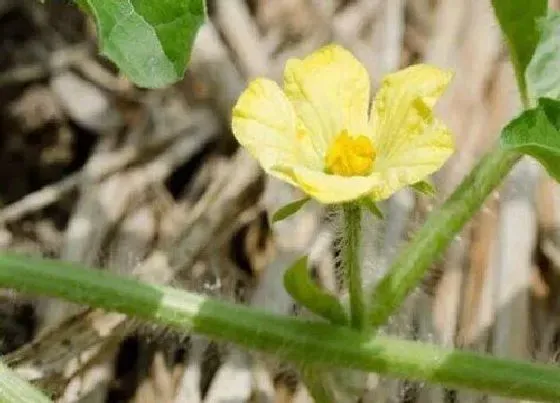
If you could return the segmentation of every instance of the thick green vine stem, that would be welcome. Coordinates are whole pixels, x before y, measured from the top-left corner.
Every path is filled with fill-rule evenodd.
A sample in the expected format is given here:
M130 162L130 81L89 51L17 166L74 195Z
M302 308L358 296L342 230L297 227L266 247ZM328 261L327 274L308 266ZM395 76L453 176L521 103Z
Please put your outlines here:
M560 369L555 366L521 361L507 360L465 351L455 351L421 343L371 335L324 322L315 322L277 315L243 306L220 301L168 287L149 285L107 272L88 269L79 265L50 260L0 254L0 284L26 293L63 298L72 302L123 313L186 332L193 332L274 354L281 359L288 359L304 364L335 368L349 368L417 380L438 383L453 388L472 388L481 392L528 400L560 402Z
M41 392L33 387L8 368L3 362L0 362L0 402L13 403L52 403L52 401Z
M350 304L351 322L351 326L358 330L363 330L365 323L365 309L364 294L359 254L361 231L361 206L357 203L348 203L343 205L343 212L344 216L343 227L343 233L344 235L342 248L343 256L343 267L347 280Z
M519 159L521 154L497 148L484 157L440 208L433 212L402 253L398 257L388 271L386 276L381 279L370 294L371 305L368 317L370 324L375 327L385 324L389 318L402 304L410 292L416 287L432 264L446 248L453 238L465 224L482 205L488 196L502 181Z

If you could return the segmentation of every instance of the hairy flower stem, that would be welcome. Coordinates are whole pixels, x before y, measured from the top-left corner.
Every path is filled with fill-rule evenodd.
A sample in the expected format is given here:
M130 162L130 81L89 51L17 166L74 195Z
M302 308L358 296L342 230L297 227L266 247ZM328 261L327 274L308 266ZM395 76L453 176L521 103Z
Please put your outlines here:
M368 323L374 327L378 327L386 323L388 319L402 304L411 291L417 286L429 268L441 254L464 225L480 208L488 196L502 181L519 159L521 154L497 148L481 159L477 165L439 209L433 212L405 249L394 262L386 275L378 282L370 293L370 300L372 305L368 314Z
M361 206L357 203L348 203L343 205L344 220L343 225L343 231L344 235L343 244L343 269L346 275L350 301L351 325L354 329L363 330L365 325L365 305L359 254L361 230Z

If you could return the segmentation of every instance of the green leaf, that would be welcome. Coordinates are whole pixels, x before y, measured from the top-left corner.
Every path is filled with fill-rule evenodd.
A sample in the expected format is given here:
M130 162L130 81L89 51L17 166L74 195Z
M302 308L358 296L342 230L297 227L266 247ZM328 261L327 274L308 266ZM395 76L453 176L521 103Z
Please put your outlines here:
M436 192L435 186L429 180L425 180L412 184L411 186L414 190L425 195L430 196L430 197L435 196Z
M78 0L79 7L89 10L95 18L102 53L109 58L138 86L150 88L164 87L177 81L183 77L196 33L204 21L205 10L203 0Z
M509 123L503 130L501 136L501 144L503 148L515 150L531 156L537 159L547 170L550 175L560 182L560 101L546 98L542 98L538 100L538 107L526 111Z
M547 0L492 0L492 4L497 18L507 41L510 52L510 56L515 69L519 90L523 99L527 100L527 87L525 79L525 71L531 59L537 45L540 36L537 25L537 19L545 16L548 8Z
M375 216L380 219L383 219L384 217L382 212L378 207L375 202L368 197L363 197L365 198L360 199L360 204L366 208L371 213Z
M290 203L282 207L273 214L272 219L272 223L283 220L289 217L299 211L310 199L310 197L306 197L299 200Z
M284 276L284 285L288 293L300 304L312 312L320 316L329 320L335 324L344 325L348 324L348 319L345 311L339 300L334 296L317 286L310 277L307 268L307 257L302 257L293 264L286 272Z
M548 16L540 20L539 27L541 31L541 37L534 54L527 68L526 77L530 94L533 98L546 97L556 99L560 99L560 12L549 12Z

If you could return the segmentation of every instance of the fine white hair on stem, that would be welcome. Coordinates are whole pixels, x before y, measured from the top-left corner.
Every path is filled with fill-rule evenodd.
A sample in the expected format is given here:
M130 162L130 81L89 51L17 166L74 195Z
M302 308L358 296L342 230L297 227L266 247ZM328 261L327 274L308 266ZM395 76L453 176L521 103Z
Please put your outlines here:
M361 240L359 248L360 258L360 264L364 281L364 286L369 286L375 283L383 275L385 263L380 261L380 251L384 243L383 230L385 226L383 221L375 217L366 210L363 210L361 217ZM336 207L328 211L327 218L328 222L332 227L332 231L334 235L335 263L339 280L343 280L343 272L342 261L343 257L341 253L347 241L344 234L344 221L341 208Z
M382 220L374 216L367 211L362 214L361 227L360 261L362 269L362 276L364 283L364 288L376 283L381 278L385 271L385 262L382 258L382 248L384 241L385 218Z
M335 276L337 284L341 285L345 284L345 279L343 265L342 251L345 245L344 231L343 230L344 221L341 206L334 206L327 210L326 219L333 235L334 263Z

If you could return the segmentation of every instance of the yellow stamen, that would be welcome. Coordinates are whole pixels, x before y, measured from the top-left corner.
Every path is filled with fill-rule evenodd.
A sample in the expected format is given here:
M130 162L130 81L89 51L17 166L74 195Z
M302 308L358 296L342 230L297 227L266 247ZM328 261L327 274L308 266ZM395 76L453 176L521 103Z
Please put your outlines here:
M370 173L376 154L371 140L367 137L362 135L355 137L351 137L347 130L342 130L334 139L327 151L325 158L326 172L337 175L344 176L364 176Z

